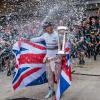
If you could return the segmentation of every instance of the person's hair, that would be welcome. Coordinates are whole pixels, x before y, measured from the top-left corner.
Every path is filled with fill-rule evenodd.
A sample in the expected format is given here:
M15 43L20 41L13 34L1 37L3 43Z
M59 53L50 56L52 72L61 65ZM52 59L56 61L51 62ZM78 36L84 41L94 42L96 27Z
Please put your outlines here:
M43 25L43 29L45 29L50 26L54 26L52 22L45 22Z

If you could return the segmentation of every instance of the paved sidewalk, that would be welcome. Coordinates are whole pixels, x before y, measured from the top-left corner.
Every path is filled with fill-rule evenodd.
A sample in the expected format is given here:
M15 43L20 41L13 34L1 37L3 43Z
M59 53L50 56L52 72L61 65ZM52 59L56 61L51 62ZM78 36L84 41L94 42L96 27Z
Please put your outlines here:
M11 82L12 78L11 77L7 77L6 73L7 75L6 71L4 72L0 72L0 100L4 100L7 96L8 97L12 95L12 83Z

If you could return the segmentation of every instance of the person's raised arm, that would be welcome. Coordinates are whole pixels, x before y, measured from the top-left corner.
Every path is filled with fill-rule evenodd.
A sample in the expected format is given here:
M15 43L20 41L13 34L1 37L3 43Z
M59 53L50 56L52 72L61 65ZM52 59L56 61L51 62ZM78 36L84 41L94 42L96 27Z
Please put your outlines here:
M31 39L32 42L39 42L44 41L44 35L40 35L42 36L36 37Z

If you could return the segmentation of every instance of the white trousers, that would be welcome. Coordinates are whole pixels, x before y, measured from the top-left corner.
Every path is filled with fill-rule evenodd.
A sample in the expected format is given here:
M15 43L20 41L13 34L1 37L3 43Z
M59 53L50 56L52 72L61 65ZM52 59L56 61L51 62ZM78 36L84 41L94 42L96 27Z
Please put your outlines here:
M58 57L58 56L57 57L52 57L53 58L49 57L49 58L47 58L47 60L46 60L47 79L48 79L48 84L50 88L54 91L54 80L57 82L59 81L60 73L61 72L61 57ZM54 77L55 76L55 77ZM54 79L55 78L55 79Z

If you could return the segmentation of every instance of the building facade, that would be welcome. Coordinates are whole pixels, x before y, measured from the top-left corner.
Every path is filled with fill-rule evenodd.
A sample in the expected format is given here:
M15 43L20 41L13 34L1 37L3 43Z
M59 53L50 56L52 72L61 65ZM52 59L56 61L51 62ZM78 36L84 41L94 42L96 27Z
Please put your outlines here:
M92 16L97 15L98 11L99 8L100 10L100 0L86 0L86 11L85 12L87 16Z

